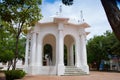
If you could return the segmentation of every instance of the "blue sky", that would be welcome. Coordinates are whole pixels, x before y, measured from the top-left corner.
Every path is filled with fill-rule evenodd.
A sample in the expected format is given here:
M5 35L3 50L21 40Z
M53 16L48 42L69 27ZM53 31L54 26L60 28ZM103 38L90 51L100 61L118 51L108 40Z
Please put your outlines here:
M75 21L80 20L80 12L82 9L83 13L83 17L86 23L87 22L91 27L86 30L87 31L91 33L87 36L87 39L89 39L96 35L101 35L107 31L105 30L111 30L111 28L109 24L105 13L102 5L100 1L101 0L74 0L74 4L71 6L66 6L62 4L62 0L43 0L43 3L41 7L42 9L42 13L43 17L47 18L48 17L53 16L57 13L55 12L59 12L59 6L62 5L62 15L71 19Z
M45 0L45 2L52 3L53 3L57 0Z
M117 5L120 11L120 0L116 0L117 4Z
M46 3L51 3L51 4L59 0L42 0ZM61 0L61 1L62 1L63 0Z

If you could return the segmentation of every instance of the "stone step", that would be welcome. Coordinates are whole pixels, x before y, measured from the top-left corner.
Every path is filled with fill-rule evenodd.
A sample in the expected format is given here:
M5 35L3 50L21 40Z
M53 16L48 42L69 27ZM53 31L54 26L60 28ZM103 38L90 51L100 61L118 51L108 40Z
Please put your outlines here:
M82 73L65 73L65 75L73 75L71 74L76 75L81 75L79 74L84 75L86 74Z
M80 70L82 69L76 68L66 68L66 70Z
M65 73L86 73L83 71L66 71L65 69Z
M77 68L65 68L65 71L83 71L81 69Z
M76 71L70 70L72 71L66 71L65 69L65 72L83 72L81 71Z
M73 67L67 67L64 69L79 69L81 68Z
M86 73L79 68L78 68L74 66L66 66L65 69L65 73L63 74L67 76L69 75L73 76L71 75L75 76L80 75L85 75Z
M74 73L69 74L71 73L67 74L66 73L63 75L68 76L77 76L81 75L85 75L87 74L76 73L72 74Z
M79 67L73 66L65 66L65 68L77 68Z
M74 71L79 72L84 72L82 70L78 70L72 69L74 70L65 70L65 72L76 72Z
M65 72L65 74L87 74L84 72Z
M65 66L65 68L76 68L78 67L72 66Z

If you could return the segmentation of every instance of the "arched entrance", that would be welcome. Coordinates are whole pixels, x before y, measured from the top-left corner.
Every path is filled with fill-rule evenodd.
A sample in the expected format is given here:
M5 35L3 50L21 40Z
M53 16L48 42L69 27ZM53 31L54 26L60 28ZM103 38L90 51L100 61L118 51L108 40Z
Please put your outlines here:
M52 52L52 46L50 44L46 44L44 47L44 52L43 57L44 55L43 60L43 66L47 65L51 65L52 59L52 54L53 50Z
M74 66L75 64L75 44L74 46L75 41L73 37L74 36L68 35L66 35L64 39L64 60L65 66Z
M43 40L43 54L42 59L43 57L42 62L43 60L43 66L46 66L55 65L56 57L56 53L55 55L56 49L56 40L54 36L55 35L49 34L45 36Z

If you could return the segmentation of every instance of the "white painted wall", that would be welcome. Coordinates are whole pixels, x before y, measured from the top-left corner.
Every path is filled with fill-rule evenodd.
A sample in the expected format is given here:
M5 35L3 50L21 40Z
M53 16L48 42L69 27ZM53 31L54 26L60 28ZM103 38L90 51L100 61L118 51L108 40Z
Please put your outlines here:
M87 58L86 54L86 50L85 43L87 41L83 41L86 39L81 39L80 36L80 34L85 34L86 36L86 33L84 29L88 27L89 25L85 23L81 24L72 24L67 22L68 20L68 18L54 18L54 21L43 23L37 23L33 30L30 33L34 34L32 37L33 37L32 46L31 58L32 62L32 66L29 65L28 67L29 71L28 73L30 73L34 75L38 74L45 75L49 75L49 73L53 75L63 75L64 73L64 68L65 70L64 63L60 61L64 61L64 58L62 58L64 55L64 44L66 44L70 44L65 41L65 43L64 42L64 40L65 36L69 35L72 36L73 40L71 41L70 42L73 42L69 45L68 45L70 49L71 44L75 43L76 47L76 57L75 66L79 67L80 68L86 72L89 73L88 64L87 66L86 58ZM53 50L54 56L52 57L57 57L53 60L55 60L55 66L42 66L42 60L43 48L46 43L47 43L51 44L53 48L56 48ZM52 39L52 41L48 40L51 38L47 37L45 40L44 38L48 35L53 35L55 39ZM81 51L79 51L83 49L85 50ZM80 46L81 44L82 41L82 46ZM34 35L37 34L37 38L36 35ZM62 45L62 46L59 45L63 44ZM67 41L69 42L69 40ZM83 46L85 47L82 47Z

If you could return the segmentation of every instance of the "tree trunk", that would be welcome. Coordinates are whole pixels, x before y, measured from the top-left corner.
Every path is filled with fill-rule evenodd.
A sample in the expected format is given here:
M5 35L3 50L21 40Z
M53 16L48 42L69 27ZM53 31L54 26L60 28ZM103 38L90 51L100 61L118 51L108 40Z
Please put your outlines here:
M8 61L8 66L7 70L9 70L12 64L12 60L10 61Z
M15 48L16 46L15 50L15 54L14 52L15 57L13 63L13 70L17 69L16 68L16 63L17 61L16 60L18 56L18 46L19 36L17 36L16 38L16 42L15 46L16 44Z
M107 16L109 22L111 26L114 33L120 42L120 11L118 7L117 6L116 0L101 0L103 6Z

